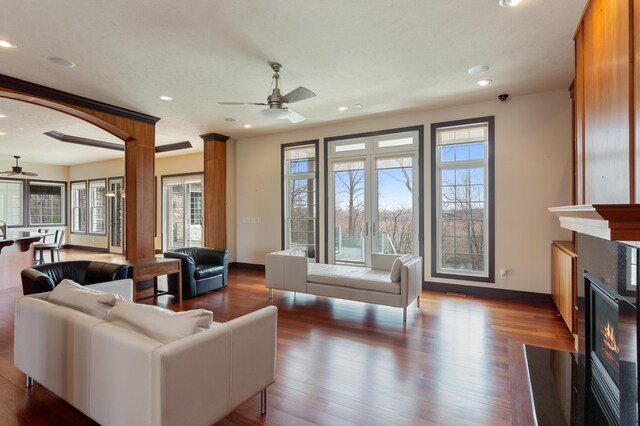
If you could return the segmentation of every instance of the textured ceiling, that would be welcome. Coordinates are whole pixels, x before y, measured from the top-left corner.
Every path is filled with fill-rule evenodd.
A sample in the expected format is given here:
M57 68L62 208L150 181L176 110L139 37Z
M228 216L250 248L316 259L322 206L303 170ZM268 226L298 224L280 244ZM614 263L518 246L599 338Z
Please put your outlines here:
M528 0L516 8L500 8L497 0L293 0L259 1L190 0L182 3L168 0L114 0L94 3L83 0L3 0L0 18L0 37L17 45L18 49L0 49L0 73L162 118L157 126L157 144L190 140L197 151L203 148L198 135L210 132L224 133L237 139L393 111L454 105L492 99L502 92L515 96L539 91L568 88L573 75L573 35L586 0ZM56 148L62 143L37 137L45 127L80 136L101 139L110 137L62 119L58 113L30 111L12 101L0 102L0 112L10 116L0 122L0 160L19 154L27 161L69 164L117 157L119 153L73 146L61 156L44 153L45 143ZM272 72L268 64L274 60L284 65L281 74L284 93L301 85L312 90L319 96L293 105L294 109L309 119L297 124L261 117L259 106L219 106L218 101L264 102L270 90ZM59 68L46 60L51 56L65 58L77 64L74 68ZM490 65L492 70L480 77L467 74L468 68L480 64ZM24 131L8 128L9 119L21 120ZM495 83L484 88L474 84L480 78L491 78ZM159 99L160 94L175 98L171 103ZM16 147L24 147L24 154L16 152ZM61 124L48 121L57 116ZM338 106L351 107L340 113Z

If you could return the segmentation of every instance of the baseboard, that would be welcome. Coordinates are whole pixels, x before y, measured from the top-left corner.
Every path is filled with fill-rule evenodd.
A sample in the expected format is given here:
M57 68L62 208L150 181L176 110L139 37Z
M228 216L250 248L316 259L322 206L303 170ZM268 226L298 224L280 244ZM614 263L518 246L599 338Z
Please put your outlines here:
M247 269L252 270L265 271L265 265L247 263L237 262L232 262L229 264L229 268L234 269Z
M156 254L163 254L163 250L161 249L155 249L154 252Z
M552 299L550 294L538 293L531 292L481 287L424 281L423 290L443 292L447 292L466 295L514 300L544 303L553 303Z
M87 246L76 245L66 244L61 248L65 249L69 249L80 250L99 253L108 253L108 248L104 248Z

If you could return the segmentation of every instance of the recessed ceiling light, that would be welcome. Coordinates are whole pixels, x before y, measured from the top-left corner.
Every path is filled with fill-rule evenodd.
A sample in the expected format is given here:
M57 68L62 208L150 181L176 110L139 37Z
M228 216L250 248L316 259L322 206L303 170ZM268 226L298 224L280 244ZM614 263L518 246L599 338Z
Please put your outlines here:
M0 136L6 135L6 133L4 132L0 132Z
M233 118L225 118L224 120L228 122L234 122L237 120Z
M490 79L485 79L477 81L477 84L480 86L486 86L492 83L493 81Z
M16 130L17 130L21 131L25 129L23 127L13 126L14 125L8 127L15 129Z
M13 48L13 49L17 48L17 45L14 44L9 42L10 41L0 39L0 47L9 48Z
M490 67L487 65L479 65L473 67L468 70L468 73L474 75L478 75L486 72L489 71Z
M0 118L6 118L9 116L2 114L0 114Z
M175 98L169 96L163 95L158 97L161 98L159 99L166 101L171 101Z
M247 128L251 128L251 125L249 124L245 124L244 127Z
M70 68L75 67L75 63L72 62L63 58L53 57L49 57L48 60L52 63L56 65L61 67Z
M503 7L514 7L518 5L524 1L525 0L499 0L499 5Z
M346 106L342 106L337 109L340 111L345 111L349 108Z
M355 104L356 109L357 108L361 108L363 106L360 104Z

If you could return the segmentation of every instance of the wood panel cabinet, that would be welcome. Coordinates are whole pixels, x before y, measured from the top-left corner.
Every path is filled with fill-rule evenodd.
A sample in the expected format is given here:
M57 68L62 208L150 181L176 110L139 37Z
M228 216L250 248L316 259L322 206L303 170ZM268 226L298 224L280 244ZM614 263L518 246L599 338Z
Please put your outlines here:
M637 55L638 44L633 41L639 29L635 18L637 0L590 0L575 35L576 70L574 84L576 103L575 113L576 133L576 171L583 174L576 181L575 191L578 201L583 204L632 204L636 202L636 173L637 163L635 130L636 124L636 90L639 83L634 65Z
M551 296L568 328L574 337L577 346L577 316L578 312L577 299L577 256L576 256L573 242L569 241L554 241L551 246Z

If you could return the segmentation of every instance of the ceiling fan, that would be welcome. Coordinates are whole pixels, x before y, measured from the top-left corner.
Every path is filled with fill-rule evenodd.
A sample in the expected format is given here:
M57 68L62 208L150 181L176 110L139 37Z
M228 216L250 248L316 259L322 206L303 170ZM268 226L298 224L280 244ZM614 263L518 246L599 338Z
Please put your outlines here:
M16 160L16 165L12 167L12 171L8 171L0 172L9 176L23 175L26 176L38 176L38 174L33 172L29 172L23 171L22 167L19 166L18 162L20 158L20 156L13 156Z
M317 95L310 90L301 86L284 95L281 94L279 85L280 81L280 77L279 73L282 67L280 63L270 63L271 67L275 73L272 77L274 81L274 87L272 92L267 98L267 103L227 102L217 102L221 105L258 105L269 106L260 112L266 117L276 119L287 119L292 123L296 123L307 119L302 115L283 105L288 104L311 98Z

